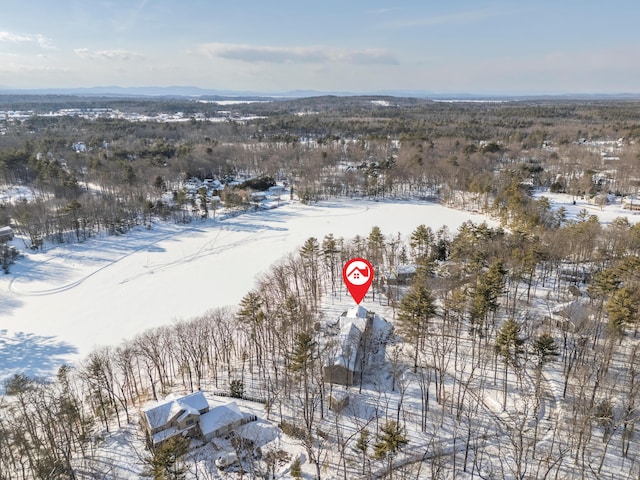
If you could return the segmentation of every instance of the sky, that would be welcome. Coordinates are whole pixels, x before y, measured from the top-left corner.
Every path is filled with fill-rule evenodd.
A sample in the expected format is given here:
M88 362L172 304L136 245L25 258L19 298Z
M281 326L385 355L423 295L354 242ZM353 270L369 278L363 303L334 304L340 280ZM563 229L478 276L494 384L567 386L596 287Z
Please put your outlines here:
M193 86L210 89L269 93L297 90L363 93L390 91L419 91L439 93L519 94L592 93L640 93L640 3L635 0L540 0L525 2L509 0L393 0L325 0L311 3L303 0L0 0L0 88L70 88L119 85L125 87L160 86Z

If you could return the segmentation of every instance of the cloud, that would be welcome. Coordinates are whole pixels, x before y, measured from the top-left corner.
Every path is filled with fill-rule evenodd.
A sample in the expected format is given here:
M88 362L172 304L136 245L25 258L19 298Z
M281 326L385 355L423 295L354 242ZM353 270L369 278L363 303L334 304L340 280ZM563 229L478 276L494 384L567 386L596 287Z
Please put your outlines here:
M401 20L389 23L388 26L392 28L405 28L431 26L441 25L464 24L474 23L498 16L502 15L505 13L492 9L486 9L482 10L472 10L432 16L414 18L406 20Z
M138 60L145 59L143 55L133 52L122 50L100 50L96 51L85 48L78 48L73 51L77 56L83 59L116 61L123 61Z
M48 39L42 35L36 35L36 40L39 46L44 49L50 49L54 48L52 44L50 39Z
M640 67L637 63L628 61L632 58L637 58L640 53L640 47L632 46L616 45L608 49L593 50L537 52L529 55L497 56L490 58L480 57L463 62L453 60L414 69L414 74L398 75L403 78L409 78L424 85L430 85L430 89L452 92L459 91L478 93L511 93L515 94L548 93L604 93L637 92L637 80L640 76Z
M54 48L51 42L51 40L40 34L17 34L5 31L0 31L0 42L12 43L17 44L21 43L22 44L37 44L41 48L46 49L50 49Z
M15 34L8 32L4 31L0 31L0 41L5 42L16 43L33 41L29 36Z
M370 49L356 50L319 47L283 47L263 46L217 43L207 43L199 46L197 50L210 58L221 58L252 63L257 62L282 64L287 63L326 64L330 63L367 64L398 64L397 59L388 51L380 49Z

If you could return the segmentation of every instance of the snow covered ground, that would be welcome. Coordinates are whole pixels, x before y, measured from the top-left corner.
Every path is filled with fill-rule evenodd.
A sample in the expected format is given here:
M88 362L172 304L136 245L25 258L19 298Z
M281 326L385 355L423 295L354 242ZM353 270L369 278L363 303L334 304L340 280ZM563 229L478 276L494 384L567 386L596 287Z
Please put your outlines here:
M431 203L405 202L375 202L356 200L338 200L307 206L297 203L287 203L276 209L193 223L186 226L160 222L153 224L151 230L139 229L122 236L97 238L85 243L55 246L38 253L29 252L12 267L11 274L0 276L0 380L16 372L45 377L62 364L72 362L85 355L96 345L115 344L148 328L199 315L212 308L235 304L252 288L256 277L282 256L300 247L308 237L314 236L320 240L328 233L349 238L359 234L366 237L374 225L379 226L385 235L409 235L421 222L435 229L446 224L453 233L465 220L484 221L485 217ZM640 221L640 213L623 210L618 199L601 208L570 195L538 192L535 197L547 196L554 210L562 206L567 210L567 219L575 219L582 209L597 216L604 225L617 217L626 216L632 224ZM24 252L24 247L18 238L13 243Z
M168 223L155 223L150 230L140 229L123 236L96 238L85 243L56 246L39 253L29 252L12 267L10 274L0 277L0 380L18 372L30 375L47 376L63 363L71 363L84 356L96 345L114 345L148 328L199 315L212 308L229 305L234 306L254 285L255 278L282 256L300 247L308 237L314 236L320 240L329 232L338 237L351 238L358 234L366 237L373 226L378 226L385 235L409 235L421 222L435 229L446 224L453 233L466 219L481 223L485 217L429 203L407 202L375 202L352 200L337 200L308 206L292 202L273 210L262 211L182 226ZM22 250L20 239L13 241Z
M124 236L98 238L85 243L51 247L43 253L29 253L14 266L10 275L0 277L0 379L16 372L47 375L63 362L71 362L88 353L95 344L115 344L149 327L199 315L210 308L236 304L253 285L256 277L282 256L300 247L310 235L321 240L328 233L349 238L359 234L366 237L375 224L387 235L409 235L421 222L435 229L446 223L453 233L464 220L485 221L484 217L434 204L413 202L375 202L342 200L309 206L289 202L279 208L183 226L156 222L151 230L139 229ZM351 399L350 404L340 417L329 411L325 425L339 425L350 435L364 418L393 418L400 402L420 412L420 385L411 372L405 372L396 380L407 388L404 394L389 389L391 367L387 364L379 367ZM531 400L509 388L508 412L503 412L501 384L484 385L483 397L476 397L473 386L466 394L478 404L478 418L485 418L495 446L487 446L487 452L509 456L498 449L509 444L511 427L516 420L526 422ZM426 432L421 432L418 417L409 420L409 445L401 461L422 457L426 451L449 453L457 448L462 458L463 445L450 439L461 438L460 426L444 407L430 410ZM114 478L139 478L143 464L131 460L144 454L144 442L136 424L105 435L96 456ZM552 412L562 412L562 366L558 364L546 370L540 414L540 445L555 441L549 426ZM636 223L640 218L615 204L599 208L570 196L541 193L549 198L554 209L565 206L568 219L575 219L583 207L605 224L622 215ZM325 297L321 308L326 319L334 320L353 303L347 296ZM301 455L306 479L314 470L298 442L279 434L278 447ZM366 298L362 305L393 322L394 310L383 301ZM241 401L241 406L261 418L260 425L279 433L267 420L261 404ZM545 317L548 301L558 301L549 288L541 287L537 297L545 302L531 306L531 311L545 307L538 317ZM215 456L211 445L197 451L203 471L216 471L207 466ZM446 378L445 396L460 392L463 378ZM212 406L229 400L213 396L214 385L203 385ZM464 337L460 345L471 352L470 338ZM607 462L616 465L615 451L611 447ZM216 473L213 478L235 478L235 474ZM533 384L529 374L520 381ZM280 475L290 466L283 465Z
M553 210L557 210L561 207L565 207L567 220L576 220L579 214L582 210L586 210L589 215L596 215L602 225L610 224L615 219L619 217L626 217L631 224L640 222L640 211L631 211L622 208L621 197L616 197L612 195L608 195L609 204L601 206L591 204L586 200L569 194L561 193L552 193L548 191L539 191L534 193L534 197L538 199L545 196L549 201Z
M28 187L17 185L13 185L9 186L4 186L0 187L0 204L9 203L14 203L25 200L28 201L32 201L34 198L34 193L32 189Z

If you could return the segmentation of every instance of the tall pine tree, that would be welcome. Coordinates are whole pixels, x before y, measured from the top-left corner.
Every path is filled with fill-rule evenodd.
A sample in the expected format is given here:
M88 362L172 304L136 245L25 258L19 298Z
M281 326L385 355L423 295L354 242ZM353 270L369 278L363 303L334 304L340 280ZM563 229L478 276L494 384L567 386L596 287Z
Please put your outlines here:
M521 328L513 318L509 318L504 323L498 334L496 341L495 348L496 354L503 358L504 367L503 402L503 409L506 409L508 380L508 370L509 366L518 367L520 357L524 351L523 347L524 341L520 335Z
M418 274L414 279L414 281L408 292L404 295L401 301L398 319L401 335L402 333L407 341L411 341L414 345L414 371L417 371L418 363L418 355L421 347L428 332L428 327L430 319L435 315L436 310L434 298L430 290L425 286L424 277Z

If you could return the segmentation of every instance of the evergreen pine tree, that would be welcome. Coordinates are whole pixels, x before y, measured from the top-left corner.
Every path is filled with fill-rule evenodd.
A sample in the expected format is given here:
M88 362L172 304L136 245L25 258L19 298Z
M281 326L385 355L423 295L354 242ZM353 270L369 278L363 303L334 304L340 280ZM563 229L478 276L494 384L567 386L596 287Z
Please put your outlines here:
M430 320L435 314L436 311L434 299L429 289L425 286L422 276L419 275L414 278L414 282L407 293L403 297L400 303L400 310L398 316L400 331L404 336L407 341L413 342L414 346L414 371L417 371L418 363L418 355L421 343L427 334L428 325Z
M504 365L503 405L503 409L506 409L508 378L508 367L511 366L517 367L519 362L519 358L523 352L523 347L524 341L520 336L520 327L513 318L509 318L504 323L497 337L495 347L496 353L503 359Z
M151 476L156 480L181 480L185 478L188 470L186 465L181 461L189 449L189 440L179 435L169 438L154 449L151 455L145 459L147 474Z
M379 459L387 459L388 463L388 470L391 476L393 459L402 448L408 444L408 439L404 428L396 421L392 420L388 420L381 426L374 445L374 458Z

